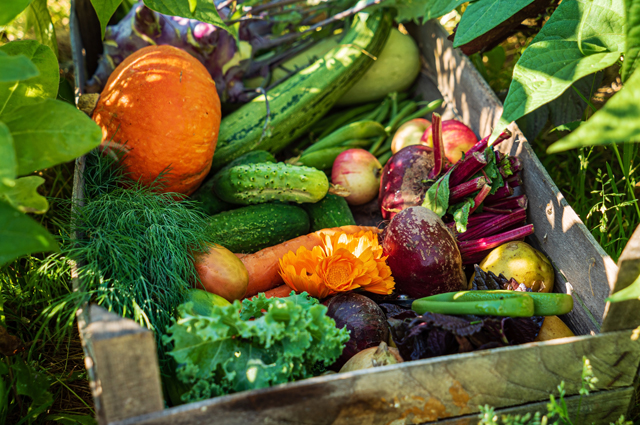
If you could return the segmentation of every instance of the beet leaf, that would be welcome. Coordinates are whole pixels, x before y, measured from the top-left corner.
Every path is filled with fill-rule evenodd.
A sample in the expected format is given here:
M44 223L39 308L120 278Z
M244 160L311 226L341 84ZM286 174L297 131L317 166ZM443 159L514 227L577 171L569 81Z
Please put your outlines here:
M475 204L473 198L467 198L462 202L449 207L448 211L453 217L456 224L456 231L459 233L463 233L467 231L467 227L468 223L469 215L471 211Z
M422 206L431 210L441 217L446 213L449 206L449 177L450 173L447 173L440 178L427 190Z

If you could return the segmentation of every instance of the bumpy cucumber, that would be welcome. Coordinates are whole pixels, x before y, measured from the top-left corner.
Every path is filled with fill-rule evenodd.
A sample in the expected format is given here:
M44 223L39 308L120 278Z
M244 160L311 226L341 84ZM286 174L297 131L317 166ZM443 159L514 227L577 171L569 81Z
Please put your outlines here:
M294 205L267 203L266 204L254 205L240 208L215 215L210 218L211 233L215 242L236 253L252 253L262 249L308 233L310 225L307 213L301 208Z
M267 123L265 96L259 96L227 116L222 120L215 154L213 158L212 169L217 170L239 156L251 150L262 149L275 153L283 149L291 142L307 132L308 128L321 118L334 104L366 71L374 62L372 58L377 56L387 40L392 22L392 16L383 9L370 14L366 13L357 14L353 19L352 24L338 46L329 51L326 55L284 82L269 90L268 97L270 114Z
M279 201L303 203L313 203L322 199L328 193L329 185L327 177L323 172L311 167L289 165L284 163L259 163L232 167L217 174L215 178L215 190L217 195L226 202L246 205L263 203L271 201Z
M207 214L212 215L238 207L236 205L224 201L217 196L214 190L215 176L205 181L195 193L190 198L200 202L199 207ZM239 165L258 163L267 163L265 162L275 163L277 159L270 153L263 150L255 150L247 153L237 158L220 171L221 172L228 168Z
M354 217L345 199L339 196L332 194L327 194L327 196L319 202L311 204L301 204L309 216L311 224L311 231L316 231L322 229L356 224Z

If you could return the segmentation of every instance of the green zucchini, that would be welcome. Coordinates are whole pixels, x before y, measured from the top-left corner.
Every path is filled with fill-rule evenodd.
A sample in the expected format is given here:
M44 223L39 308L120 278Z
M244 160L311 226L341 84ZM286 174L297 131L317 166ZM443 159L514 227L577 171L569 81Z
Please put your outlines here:
M225 202L247 205L263 203L274 201L295 202L299 203L308 202L312 203L321 200L327 194L329 187L328 177L322 171L310 167L290 165L283 163L260 163L256 164L241 165L229 168L217 174L214 179L214 187L217 195Z
M196 192L190 198L199 202L199 207L207 214L212 215L238 207L236 205L224 201L217 196L214 189L215 175L204 182ZM218 172L222 172L226 169L238 165L270 162L275 164L276 160L272 153L262 150L256 150L247 153L237 158Z
M372 64L388 38L392 22L391 14L383 10L370 13L360 13L354 16L352 23L339 45L308 67L270 90L267 95L270 115L267 122L265 96L259 96L224 118L221 123L217 146L213 159L212 170L218 170L239 156L251 150L261 149L276 153L283 149L291 142L307 132L308 128L321 118L348 89L353 86Z
M354 217L345 199L339 196L332 194L327 194L327 196L319 202L311 204L302 204L309 217L311 225L311 231L317 231L322 229L356 224Z
M210 219L211 233L215 242L236 253L252 253L308 233L310 226L309 218L305 210L297 206L277 203L267 203L263 204L244 207L214 215Z

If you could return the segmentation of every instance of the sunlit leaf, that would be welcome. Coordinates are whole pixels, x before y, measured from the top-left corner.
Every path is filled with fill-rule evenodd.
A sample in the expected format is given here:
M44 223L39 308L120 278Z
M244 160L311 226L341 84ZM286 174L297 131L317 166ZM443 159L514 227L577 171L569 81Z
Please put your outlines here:
M587 121L573 132L549 147L547 153L554 153L581 147L633 141L640 142L640 105L638 101L640 97L640 73L635 72L629 79L622 89L617 93L599 110Z
M90 0L96 12L98 18L100 22L101 30L101 35L104 39L105 31L106 27L110 19L117 9L122 2L122 0Z
M0 83L22 81L39 75L38 68L24 55L11 56L0 50Z
M15 82L0 82L0 116L5 114L21 106L37 103L44 99L56 97L59 84L59 71L57 58L51 49L34 40L21 40L8 43L0 47L0 51L12 56L23 55L30 59L39 71L39 75L23 81Z
M228 27L221 18L217 10L213 1L207 0L144 0L144 4L151 9L163 14L182 17L190 19L194 19L214 25L227 31L237 38L237 30L233 27Z
M624 83L629 78L638 65L638 61L640 58L640 0L625 0L626 18L626 46L623 65L621 71L621 78Z
M466 2L466 0L384 0L382 6L394 8L397 12L396 20L399 22L405 22L410 21L419 23L423 23L432 18L440 17L452 11L457 7Z
M45 213L48 209L49 205L47 199L38 193L37 189L45 182L44 178L37 176L28 176L17 179L12 187L0 193L0 198L4 198L15 208L23 212L41 214Z
M0 265L5 264L23 255L39 252L52 251L56 251L59 249L57 243L49 232L34 220L14 208L4 201L0 200Z
M102 139L102 132L98 125L83 113L68 103L52 99L48 99L40 103L21 107L2 117L13 137L18 163L18 175L24 175L38 170L69 161L84 154L100 144Z
M25 9L29 6L31 0L2 0L2 7L0 7L0 26L6 25L14 19Z
M58 47L56 34L48 7L47 6L47 0L33 0L29 7L28 27L32 25L35 31L36 37L39 42L49 47L57 57L58 55Z
M7 126L2 122L0 122L0 193L8 186L12 185L17 173L17 160L13 143L13 139Z
M459 47L473 40L489 31L508 19L533 2L535 0L480 0L469 5L464 12L455 33L454 47Z

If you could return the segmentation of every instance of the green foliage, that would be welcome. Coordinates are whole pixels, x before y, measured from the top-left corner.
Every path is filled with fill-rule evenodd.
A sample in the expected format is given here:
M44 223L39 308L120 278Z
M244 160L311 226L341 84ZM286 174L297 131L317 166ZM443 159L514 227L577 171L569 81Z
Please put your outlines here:
M44 213L48 207L48 201L37 193L37 189L42 183L42 177L28 175L32 172L72 160L100 144L102 137L100 127L72 105L55 99L59 85L59 70L56 56L50 48L34 40L20 40L0 46L0 138L0 222L4 223L0 231L0 265L26 254L36 252L57 250L58 246L47 230L23 212ZM46 3L36 0L31 7L37 12L43 6L47 16ZM12 64L18 65L25 70L24 75L17 75ZM55 46L55 33L48 40Z
M632 74L637 67L640 54L640 0L625 0L626 22L626 47L624 56L624 60L621 71L621 76L622 82L625 82Z
M109 21L118 8L122 2L122 0L90 0L96 12L98 18L100 22L102 39L104 38L106 27Z
M406 22L408 21L424 23L430 19L440 17L450 12L459 6L466 2L466 0L384 0L382 6L395 8L397 12L396 20L399 22Z
M350 335L346 329L337 329L334 320L326 316L327 308L304 292L299 295L292 294L288 297L267 299L263 293L251 300L247 299L225 307L214 306L212 316L189 315L190 302L179 308L179 319L169 330L165 342L174 346L170 354L178 364L177 378L191 387L183 397L183 401L196 401L218 395L265 387L314 376L333 363L340 355Z
M36 39L42 44L48 47L52 50L56 57L58 56L58 47L56 33L49 10L47 6L47 0L32 0L28 10L28 15L27 28L33 26L36 35Z
M4 0L1 8L0 9L0 26L6 25L14 19L24 10L28 7L32 0Z
M467 198L462 202L453 206L449 207L448 211L453 217L456 224L456 230L458 233L462 233L466 232L467 228L470 209L474 207L475 204L473 198Z
M489 31L508 19L519 11L533 2L533 0L479 0L470 4L466 9L455 32L454 47L459 47L473 40Z
M427 190L422 206L431 210L441 217L446 213L449 206L449 193L450 195L449 181L450 173L447 173L441 177Z

